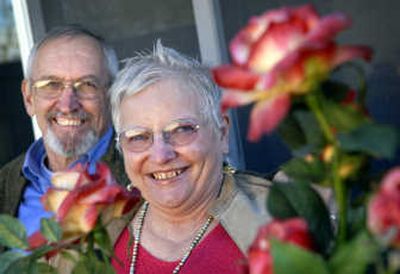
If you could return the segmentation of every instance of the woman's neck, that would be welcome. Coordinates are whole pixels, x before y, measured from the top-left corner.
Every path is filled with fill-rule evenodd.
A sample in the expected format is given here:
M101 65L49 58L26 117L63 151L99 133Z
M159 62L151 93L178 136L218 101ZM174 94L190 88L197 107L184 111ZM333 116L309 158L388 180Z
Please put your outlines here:
M164 209L160 210L156 207L150 204L144 220L141 239L141 245L154 256L162 260L169 261L176 261L181 259L198 233L201 227L206 223L209 216L209 211L212 201L209 201L196 207L191 211L186 210L179 213L178 211L169 211ZM207 230L206 234L210 232L215 226L216 224L215 220Z

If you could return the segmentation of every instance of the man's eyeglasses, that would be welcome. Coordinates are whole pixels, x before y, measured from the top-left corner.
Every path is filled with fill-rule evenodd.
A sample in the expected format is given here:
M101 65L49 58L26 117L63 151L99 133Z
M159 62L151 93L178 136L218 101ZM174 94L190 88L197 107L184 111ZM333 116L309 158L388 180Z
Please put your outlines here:
M84 79L72 81L65 81L58 79L44 79L33 82L32 87L37 91L38 95L44 98L49 99L54 99L60 97L65 88L69 87L73 88L76 95L79 99L93 99L98 98L99 92L102 87L98 82L93 79Z
M192 121L184 120L177 120L168 125L162 130L161 134L164 142L170 144L175 147L181 146L189 144L195 140L197 136L200 125ZM142 152L150 148L154 141L154 132L149 129L144 128L140 127L136 127L129 129L125 130L118 134L117 139L117 143L123 148L131 152Z

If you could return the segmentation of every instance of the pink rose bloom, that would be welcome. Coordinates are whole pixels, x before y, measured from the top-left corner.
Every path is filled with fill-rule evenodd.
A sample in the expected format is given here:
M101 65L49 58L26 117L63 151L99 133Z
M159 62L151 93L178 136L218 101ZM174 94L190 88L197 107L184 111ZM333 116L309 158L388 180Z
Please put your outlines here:
M270 245L269 240L272 238L285 242L294 244L303 248L310 250L314 249L313 243L309 232L307 224L304 219L298 218L291 218L293 219L281 220L275 220L261 227L255 240L249 249L248 256L249 270L249 274L273 274L273 262L270 250Z
M90 232L94 227L99 217L104 224L108 223L111 219L119 217L134 207L140 199L138 193L130 193L123 187L117 184L112 176L111 172L105 164L99 163L97 166L97 173L93 175L89 175L87 171L80 164L69 171L56 173L52 179L52 186L42 198L42 202L46 210L54 212L56 221L61 225L63 232L63 238L75 237Z
M371 49L361 46L339 46L334 41L335 36L341 31L350 26L350 19L338 12L321 18L310 4L294 8L283 8L266 12L259 16L251 18L248 23L234 38L230 44L230 51L233 63L214 68L213 73L215 81L225 89L222 101L223 110L248 104L255 103L251 113L248 139L255 142L265 133L271 132L287 114L289 110L292 96L307 93L328 77L330 71L339 65L355 58L363 58L367 60L371 57Z
M384 177L381 183L379 191L371 198L368 207L368 227L372 233L378 236L385 236L389 233L393 233L393 236L389 244L396 247L400 247L400 166L389 171Z

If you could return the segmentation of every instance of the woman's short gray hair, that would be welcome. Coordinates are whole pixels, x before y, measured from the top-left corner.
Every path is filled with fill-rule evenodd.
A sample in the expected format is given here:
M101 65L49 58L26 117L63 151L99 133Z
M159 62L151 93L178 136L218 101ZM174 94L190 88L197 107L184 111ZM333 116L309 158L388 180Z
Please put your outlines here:
M182 80L182 83L190 85L188 90L193 90L198 95L201 114L206 121L212 123L216 129L222 128L222 117L220 107L221 91L213 81L207 68L202 65L196 60L179 53L173 49L163 46L159 39L155 45L152 52L147 54L140 54L126 61L125 67L119 72L114 82L109 91L110 95L113 121L115 129L118 134L121 130L120 125L120 105L124 98L133 95L158 82L164 80L173 79Z
M115 50L109 45L105 41L102 37L78 25L67 25L65 26L57 27L53 29L49 32L41 39L37 42L31 50L28 59L25 75L26 78L30 79L32 75L33 64L37 55L39 49L48 42L62 37L71 37L84 36L89 37L96 41L99 45L101 49L106 60L106 65L108 70L109 76L109 81L112 82L116 75L118 71L119 67L119 62Z

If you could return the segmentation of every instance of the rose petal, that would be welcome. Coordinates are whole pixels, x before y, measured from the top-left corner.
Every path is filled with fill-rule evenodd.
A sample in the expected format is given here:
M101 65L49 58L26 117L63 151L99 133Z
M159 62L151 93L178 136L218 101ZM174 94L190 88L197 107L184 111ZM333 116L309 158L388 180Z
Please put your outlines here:
M214 79L215 79L216 83L222 87L226 87L232 89L236 89L246 91L253 90L256 84L260 77L259 75L251 72L247 70L241 68L228 65L224 65L213 69L212 71Z
M381 183L381 188L382 192L390 196L399 197L400 199L400 168L398 167L390 170L384 177Z
M283 59L286 55L299 47L303 42L305 40L307 28L302 21L298 21L294 18L284 23L276 24L272 24L269 28L252 47L248 62L248 67L252 70L259 73L268 72Z
M340 13L336 13L323 17L318 23L310 32L307 38L307 42L310 43L329 41L333 40L337 33L347 28L352 24L350 18Z
M250 126L247 138L249 141L254 142L258 141L264 133L269 133L277 127L280 122L286 115L290 107L290 96L287 94L283 94L271 100L265 100L258 103L254 106L251 113L250 122Z
M42 196L41 201L45 209L45 210L49 211L54 212L58 211L61 205L67 196L68 196L69 192L68 190L50 188L46 193Z
M257 101L259 97L263 96L263 91L256 92L256 91L244 93L246 92L244 92L232 90L226 90L223 94L221 104L222 110L224 113L226 109L246 105L251 103Z
M336 67L336 66L346 62L354 59L361 58L367 61L370 61L372 57L372 51L369 47L361 46L341 46L337 48L337 49L335 57L332 61L332 67Z
M248 255L249 273L250 274L273 274L273 263L271 254L268 252L257 250L250 250Z
M87 233L93 229L96 223L97 219L99 215L100 206L83 204L72 206L62 220L60 220L61 225L64 233L63 237L68 238L76 236Z
M44 245L47 244L48 241L47 240L40 231L38 231L34 233L28 238L29 249L34 249Z
M64 172L58 172L54 174L51 180L53 186L57 188L60 188L70 190L74 188L78 181L80 176L81 176L81 173L72 171L68 171Z

